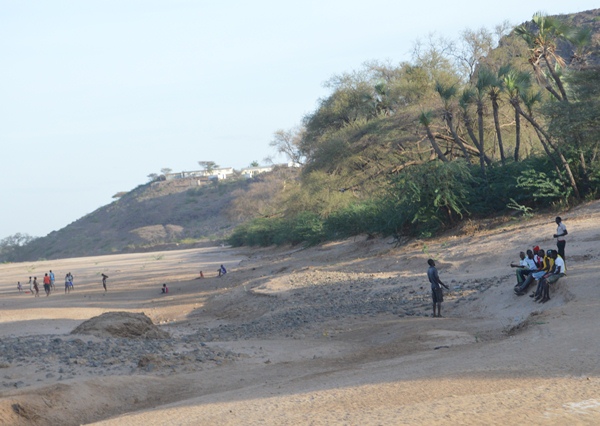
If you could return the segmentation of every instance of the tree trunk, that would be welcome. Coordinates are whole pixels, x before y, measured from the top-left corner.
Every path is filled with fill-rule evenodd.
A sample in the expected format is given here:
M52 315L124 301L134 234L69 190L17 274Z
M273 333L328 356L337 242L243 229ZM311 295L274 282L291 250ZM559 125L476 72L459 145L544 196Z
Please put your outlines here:
M434 137L428 125L425 125L426 132L429 140L434 150L437 155L442 161L447 162L449 161L442 151L441 150Z
M543 136L538 129L534 127L534 129L544 149L544 150L554 165L556 171L560 179L564 181L562 177L562 173L560 169L560 165L556 160L549 149L547 144ZM568 182L564 182L567 183L568 185Z
M463 118L467 132L473 143L477 149L478 151L479 156L481 156L482 149L478 141L473 129L471 119L466 115L464 115ZM492 163L491 159L484 154L484 160L489 167Z
M482 170L483 175L485 176L485 166L484 157L485 153L484 146L484 139L483 116L483 103L478 100L477 105L478 126L480 153L480 166Z
M497 136L499 149L501 158L501 162L503 166L506 164L506 160L503 145L500 126L499 117L499 108L498 103L496 98L494 97L492 100L493 115L495 128Z
M560 94L554 89L550 83L547 78L544 77L544 74L542 70L538 64L534 63L532 63L533 68L534 70L534 74L536 75L539 82L542 83L542 79L544 80L543 84L544 88L552 94L557 100L561 101L563 100Z
M519 155L521 139L521 134L520 115L517 109L515 107L515 143L514 158L515 162L519 162Z
M545 54L544 53L543 57L547 67L560 92L562 96L562 100L566 102L568 102L568 98L560 77L555 73L554 67L552 67Z
M452 113L449 111L444 111L444 118L448 126L456 144L460 147L468 163L471 164L470 156L462 141L459 137L454 127Z

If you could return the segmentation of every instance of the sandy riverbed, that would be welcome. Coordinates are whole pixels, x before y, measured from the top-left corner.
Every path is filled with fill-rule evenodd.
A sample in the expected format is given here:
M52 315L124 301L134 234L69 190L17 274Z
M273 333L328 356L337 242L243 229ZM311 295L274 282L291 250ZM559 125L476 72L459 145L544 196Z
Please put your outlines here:
M289 248L245 250L214 248L43 261L0 265L0 336L13 345L30 345L33 336L66 345L77 338L92 345L103 340L68 334L88 318L110 311L143 312L173 337L157 354L169 350L169 361L149 369L136 366L140 354L133 350L96 365L88 361L76 363L48 352L23 354L22 359L0 360L0 423L9 424L199 425L306 424L314 425L463 424L594 424L600 423L600 341L596 330L600 305L599 261L600 235L600 203L592 203L562 214L569 231L567 247L568 276L561 280L548 303L541 305L513 294L514 271L508 266L521 251L538 244L543 248L553 248L553 216L507 222L504 226L472 233L457 232L433 241L413 241L396 248L389 240L354 239L304 250ZM442 280L451 286L443 307L444 319L430 318L429 291L425 276L427 257L436 258ZM57 291L37 298L15 291L18 279L26 286L29 275L41 277L51 269L57 274ZM201 346L218 355L202 361L183 355ZM69 270L75 276L75 290L65 296L62 278ZM229 273L220 279L215 274L220 263L228 267ZM107 293L102 290L101 272L109 276ZM169 284L169 295L160 294L161 283ZM114 350L119 343L105 341ZM206 278L196 279L202 269Z

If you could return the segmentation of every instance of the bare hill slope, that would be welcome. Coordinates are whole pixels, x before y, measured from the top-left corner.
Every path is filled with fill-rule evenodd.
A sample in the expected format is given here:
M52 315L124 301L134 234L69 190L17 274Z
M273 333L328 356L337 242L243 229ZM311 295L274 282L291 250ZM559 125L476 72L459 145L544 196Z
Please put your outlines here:
M17 261L44 259L52 259L116 253L190 247L221 238L236 224L227 217L227 208L232 198L232 190L247 183L241 181L215 184L200 187L192 180L154 182L139 186L119 199L81 218L62 229L32 242L18 252Z

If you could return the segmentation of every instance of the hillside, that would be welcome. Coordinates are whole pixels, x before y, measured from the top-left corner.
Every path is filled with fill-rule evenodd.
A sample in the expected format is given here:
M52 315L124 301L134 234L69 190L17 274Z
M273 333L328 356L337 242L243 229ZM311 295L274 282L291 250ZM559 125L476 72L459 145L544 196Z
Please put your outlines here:
M199 187L193 179L174 181L160 181L140 185L117 200L90 213L65 227L46 236L35 240L19 251L17 260L51 259L117 253L200 246L220 240L236 223L227 217L227 208L233 197L232 192L236 189L247 185L246 181L228 182Z
M300 189L280 198L273 192L266 195L276 207L265 213L249 202L244 219L260 216L267 218L269 232L281 231L289 237L297 227L303 237L311 230L330 229L330 235L314 237L319 241L361 233L397 236L410 227L418 235L430 235L445 226L449 228L470 215L481 217L505 212L512 197L523 208L536 208L568 204L566 193L572 190L580 200L597 197L595 174L598 169L596 142L598 99L580 101L589 91L582 81L570 81L570 90L575 92L573 110L563 111L550 108L570 104L552 101L547 93L531 93L540 126L553 135L542 138L535 125L521 117L518 132L513 107L519 96L509 98L501 83L489 83L481 96L487 100L494 86L502 94L497 113L499 120L495 129L490 105L482 103L480 109L471 95L464 104L456 92L437 91L435 82L454 86L459 73L446 58L429 69L426 61L392 67L374 64L363 74L341 76L330 97L322 100L316 111L305 118L306 131L289 138L295 154L307 158ZM215 186L197 187L193 181L157 182L140 186L118 200L91 213L64 228L29 244L8 260L31 260L187 247L221 240L243 219L233 220L227 214L235 189L248 187L248 182L224 182ZM592 68L600 62L600 9L556 17L577 28L588 27L591 31L591 41L577 62L573 61L573 45L559 38L556 52L566 63L583 63ZM434 183L435 198L440 187L426 167L437 155L445 161L466 160L472 165L467 172L474 179L463 179L460 170L441 177L441 183L453 182L449 195L455 195L459 183L472 180L483 183L464 187L465 197L446 201L449 206L426 210L435 202L426 195L430 181ZM514 31L501 40L499 47L480 63L494 69L505 62L531 73L529 50L522 40L516 40ZM390 179L402 177L416 188L413 198L400 199L389 210L380 210L390 199L390 192L406 195L409 186L401 181L396 188L390 188ZM527 177L532 170L550 177L531 182L529 188L516 190L517 178ZM566 157L558 167L560 152L545 149L566 146ZM477 111L488 111L480 117L481 129L473 127ZM415 199L423 200L418 212L412 216L407 213L416 205ZM541 87L528 79L527 90L542 91ZM277 234L265 241L290 241ZM302 212L310 212L312 221L308 227ZM581 121L563 122L561 117L573 117ZM549 187L549 195L541 199L538 194ZM284 215L284 226L271 226L270 219L277 225ZM574 141L568 138L574 133L571 128L580 133ZM567 185L564 175L575 174ZM591 116L577 116L578 108ZM464 89L475 89L474 80ZM504 155L499 154L501 135ZM416 186L421 176L426 185ZM332 217L331 226L323 222Z

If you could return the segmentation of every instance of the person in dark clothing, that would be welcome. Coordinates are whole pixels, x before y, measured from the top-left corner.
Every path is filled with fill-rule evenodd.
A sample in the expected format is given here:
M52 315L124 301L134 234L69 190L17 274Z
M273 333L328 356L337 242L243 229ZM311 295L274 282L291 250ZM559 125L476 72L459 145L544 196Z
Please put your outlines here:
M443 294L440 285L448 289L450 288L444 284L440 279L433 259L428 259L428 263L429 267L427 274L429 280L431 284L433 307L433 317L441 317L441 304L443 301ZM437 316L436 313L436 304L437 306Z

